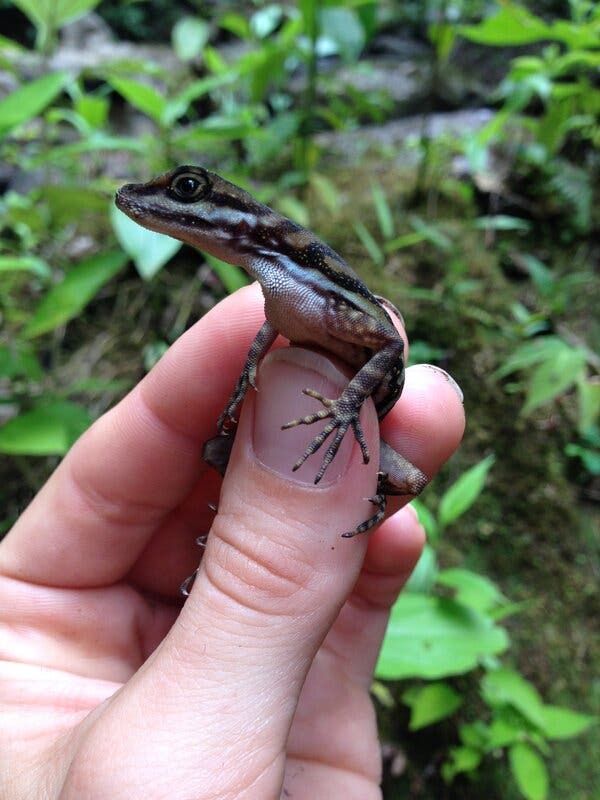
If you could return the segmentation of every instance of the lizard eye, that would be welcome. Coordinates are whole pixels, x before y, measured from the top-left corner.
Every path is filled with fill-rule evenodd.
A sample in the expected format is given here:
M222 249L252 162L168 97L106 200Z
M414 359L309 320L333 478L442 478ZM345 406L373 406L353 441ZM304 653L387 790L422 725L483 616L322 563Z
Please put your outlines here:
M200 176L196 174L186 172L178 175L172 180L168 190L176 199L191 202L198 200L203 196L208 187L208 182Z

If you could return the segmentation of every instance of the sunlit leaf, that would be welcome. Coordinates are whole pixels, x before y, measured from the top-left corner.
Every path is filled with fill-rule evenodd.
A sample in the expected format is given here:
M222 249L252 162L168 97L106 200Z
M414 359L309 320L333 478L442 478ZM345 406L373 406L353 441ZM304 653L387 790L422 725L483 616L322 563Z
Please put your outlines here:
M380 679L397 679L409 677L436 679L463 673L475 668L485 656L496 655L504 651L508 645L507 633L487 617L452 600L415 593L404 592L393 606L376 673Z
M543 717L542 713L543 703L535 687L516 671L502 668L490 671L483 678L481 684L482 694L487 703L493 707L500 707L504 705L509 705L516 709L534 725L541 728L543 724Z
M438 583L456 590L455 600L476 610L484 612L488 611L501 603L505 598L494 583L486 577L465 569L454 568L441 571L436 578Z
M116 236L123 249L133 261L140 276L147 280L151 279L179 250L182 246L182 242L162 234L144 228L136 223L114 206L112 206L110 212L112 225Z
M89 11L97 5L100 0L14 0L14 4L28 17L35 26L38 32L38 46L43 45L48 35L52 32L60 29L64 24Z
M557 352L554 358L548 360L537 366L529 378L525 403L522 409L522 414L526 415L535 409L549 402L565 392L573 386L584 373L586 362L586 355L583 349L566 345Z
M527 800L545 800L548 792L548 777L546 768L543 760L532 747L524 743L516 743L509 749L509 761L511 769L520 791Z
M182 60L186 61L191 60L200 55L204 46L208 41L210 30L208 23L199 17L186 16L179 19L175 24L172 30L172 40L174 49L178 57Z
M578 735L585 731L593 725L598 723L598 717L593 716L580 713L567 708L549 705L544 705L541 711L542 722L540 727L544 735L550 739L567 739Z
M63 280L48 291L29 320L24 330L24 336L31 338L51 330L75 317L97 293L99 289L123 268L127 262L127 255L120 251L112 251L91 256L70 269Z
M353 9L340 6L321 7L319 12L320 28L321 35L335 42L336 49L343 61L350 62L357 59L364 47L366 40L365 32L359 16Z
M494 455L490 455L461 475L458 479L444 494L440 502L438 517L440 525L444 527L454 521L467 511L477 499L484 487L487 475L493 464L495 459Z
M131 79L118 77L114 76L109 78L109 83L130 105L154 119L157 123L161 123L166 104L165 98L159 94L157 90L147 84Z
M417 730L439 721L453 714L462 704L462 698L452 687L445 683L440 682L429 684L420 688L407 699L405 694L402 699L411 707L411 716L409 726L409 730Z
M31 410L12 418L0 428L0 452L23 455L63 455L73 443L90 424L92 420L87 411L79 405L63 400L51 400L40 404Z
M69 80L68 73L58 72L49 74L27 83L0 100L0 136L4 136L14 128L42 112L59 94Z

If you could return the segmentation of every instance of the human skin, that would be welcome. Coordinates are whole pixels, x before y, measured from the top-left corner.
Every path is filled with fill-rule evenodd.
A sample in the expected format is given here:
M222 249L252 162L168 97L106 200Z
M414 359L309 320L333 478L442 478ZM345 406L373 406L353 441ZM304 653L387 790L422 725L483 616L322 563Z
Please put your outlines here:
M364 466L358 445L348 435L318 488L311 482L321 460L317 453L295 474L290 469L316 426L280 431L283 423L314 410L314 401L300 393L307 386L337 397L347 379L322 355L291 347L269 355L259 371L259 391L247 395L216 518L206 504L219 498L220 477L200 461L202 443L215 434L215 422L233 387L251 341L262 320L262 299L257 285L230 296L179 339L132 392L79 439L0 545L0 796L9 800L40 798L68 800L160 800L260 800L332 798L380 799L380 749L369 689L390 608L421 554L425 534L405 498L391 498L386 521L373 533L346 540L339 536L372 513L368 499L376 484L379 424L370 400L360 416L373 458ZM407 370L406 390L381 426L387 442L432 476L458 446L465 423L456 385L440 370L420 365ZM201 557L194 538L211 531L191 595L183 605L177 589Z

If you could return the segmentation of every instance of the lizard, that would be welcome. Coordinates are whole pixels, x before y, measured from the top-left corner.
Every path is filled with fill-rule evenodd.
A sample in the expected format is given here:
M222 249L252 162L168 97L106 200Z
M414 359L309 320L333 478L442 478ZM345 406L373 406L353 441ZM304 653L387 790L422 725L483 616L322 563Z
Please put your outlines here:
M338 398L328 398L309 388L302 391L323 406L308 416L291 420L282 429L325 421L323 429L315 436L292 467L295 472L309 457L327 445L314 481L317 485L335 456L346 433L351 429L367 464L371 455L358 417L364 401L372 396L380 421L390 411L404 388L404 343L392 321L390 312L400 314L388 300L373 294L342 257L310 231L256 200L249 192L200 166L183 165L146 183L126 184L116 192L116 206L141 226L171 236L244 270L261 285L264 298L265 320L252 343L240 377L217 423L217 435L203 446L203 459L224 474L232 447L236 414L250 386L256 389L257 368L279 333L294 345L315 346L338 357L356 372ZM384 518L388 495L418 495L428 482L428 476L381 439L377 491L369 500L377 508L373 515L342 535L347 539L370 530Z

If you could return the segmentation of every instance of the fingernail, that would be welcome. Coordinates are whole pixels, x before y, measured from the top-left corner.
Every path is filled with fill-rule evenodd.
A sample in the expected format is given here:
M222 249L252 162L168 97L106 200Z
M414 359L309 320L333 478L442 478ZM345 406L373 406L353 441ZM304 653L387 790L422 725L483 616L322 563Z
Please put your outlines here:
M418 366L423 366L436 372L442 375L446 380L459 398L461 403L464 403L464 395L462 390L458 384L451 375L441 368L435 365L429 364L421 364Z
M300 425L282 431L282 426L292 420L320 411L323 407L319 401L301 393L304 388L313 389L330 398L338 398L349 380L334 367L328 359L314 352L295 347L277 349L269 354L261 364L258 377L258 391L256 395L253 442L255 454L262 463L283 477L301 484L314 484L314 480L328 446L329 440L296 471L292 469L295 463L315 436L321 432L327 423L327 418L308 425ZM349 464L354 437L350 431L345 437L319 485L323 486L334 482L344 474Z

